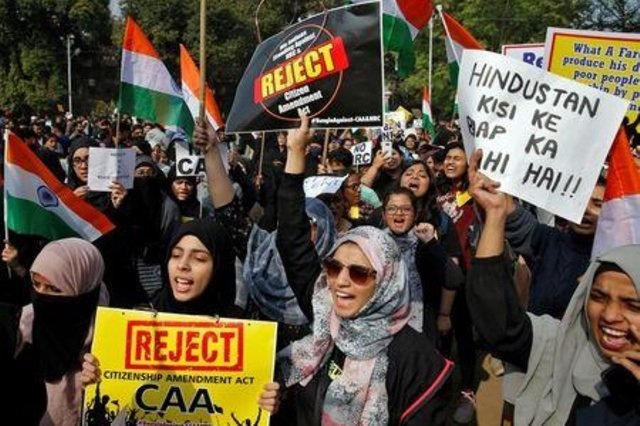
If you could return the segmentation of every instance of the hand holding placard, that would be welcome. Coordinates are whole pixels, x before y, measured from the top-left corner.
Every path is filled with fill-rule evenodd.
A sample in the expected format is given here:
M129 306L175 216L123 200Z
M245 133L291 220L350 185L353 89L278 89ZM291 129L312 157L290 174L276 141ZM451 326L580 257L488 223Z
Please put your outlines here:
M88 187L91 191L112 192L112 188L113 182L119 182L124 189L133 188L133 184L136 152L132 149L102 148L91 147L89 150L89 164Z
M460 123L466 150L470 153L481 147L484 153L480 168L486 176L501 183L501 190L572 221L580 222L607 153L626 110L628 102L603 92L530 66L524 63L489 52L481 51L464 51L458 85L460 106Z

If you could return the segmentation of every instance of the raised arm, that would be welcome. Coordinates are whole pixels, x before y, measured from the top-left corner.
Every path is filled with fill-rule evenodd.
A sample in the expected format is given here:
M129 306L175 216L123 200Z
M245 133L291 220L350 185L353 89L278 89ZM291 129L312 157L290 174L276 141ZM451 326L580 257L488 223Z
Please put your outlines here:
M235 193L231 180L226 172L218 144L222 143L209 123L199 123L194 130L194 142L201 150L204 156L209 194L216 213L216 220L229 230L236 254L241 260L245 259L248 238L253 224L247 215L240 200L235 198Z
M321 271L320 261L311 238L311 225L305 211L305 199L303 187L305 164L305 153L306 145L309 140L308 118L304 117L300 128L290 132L287 141L287 159L285 167L285 174L278 192L278 229L276 243L286 273L287 279L298 300L299 305L308 319L312 320L312 311L311 300L313 292L313 286Z
M194 144L199 147L204 155L208 186L210 195L214 208L219 208L231 203L235 195L232 183L225 169L223 161L218 145L222 143L211 125L207 122L203 122L199 120L194 131Z
M499 185L478 172L478 166L482 153L478 150L472 156L469 168L471 194L478 205L486 211L485 222L474 260L468 275L466 293L472 321L481 339L498 358L515 365L524 370L527 366L532 344L532 328L530 319L519 305L511 275L503 256L505 235L504 230L507 213L507 197L498 191Z

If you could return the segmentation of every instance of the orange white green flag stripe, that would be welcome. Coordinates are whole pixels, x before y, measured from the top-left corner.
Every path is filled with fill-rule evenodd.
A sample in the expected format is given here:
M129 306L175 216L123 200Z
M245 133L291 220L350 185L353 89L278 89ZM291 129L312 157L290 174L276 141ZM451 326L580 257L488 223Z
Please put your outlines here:
M632 244L640 244L640 173L637 169L631 153L629 141L624 129L621 126L611 149L604 200L599 218L592 251L592 260L615 248Z
M29 148L24 142L11 132L6 132L5 137L5 162L4 167L5 189L5 223L8 228L20 234L40 236L52 240L69 237L78 237L93 241L112 230L114 226L107 217L88 203L75 195L71 189L57 179L53 174Z
M413 41L421 30L427 25L433 14L434 8L432 0L381 0L383 12L383 42L385 52L398 52L397 65L397 70L399 75L403 77L407 75L414 70L416 58ZM359 3L369 1L367 0L352 0L352 3Z
M181 87L184 100L194 120L199 113L200 100L198 96L200 92L200 73L198 68L184 45L180 44ZM214 129L217 129L224 126L224 122L212 91L207 85L205 99L205 108L207 119Z
M422 110L422 123L423 129L433 136L435 135L435 128L431 109L430 100L429 90L425 87L423 91Z
M441 12L440 15L444 25L446 34L445 44L450 77L454 85L457 86L459 71L459 62L465 49L484 50L484 47L475 39L471 33L452 17L445 12Z
M119 105L120 112L125 113L167 126L181 128L190 136L193 131L193 123L179 87L175 83L169 72L149 40L133 19L127 18L123 43L121 69L121 79Z

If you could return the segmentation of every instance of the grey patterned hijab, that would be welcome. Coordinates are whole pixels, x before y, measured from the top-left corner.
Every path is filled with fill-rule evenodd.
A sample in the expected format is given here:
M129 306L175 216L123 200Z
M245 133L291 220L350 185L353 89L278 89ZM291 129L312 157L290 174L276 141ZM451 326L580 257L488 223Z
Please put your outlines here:
M276 232L268 232L254 225L250 235L247 247L247 255L243 268L243 278L253 300L259 308L261 312L278 322L290 325L303 325L309 322L300 308L295 295L289 285L282 262L281 258L276 246ZM305 202L306 213L317 224L317 235L315 245L316 251L320 260L324 258L332 248L336 238L336 232L332 213L321 200L306 197Z
M336 345L346 356L342 375L333 380L326 391L323 408L323 424L352 426L359 425L386 425L388 421L388 399L385 383L388 364L387 349L395 334L409 322L409 289L407 283L407 270L398 247L390 236L377 228L366 226L353 229L337 241L332 253L342 244L354 243L361 249L377 273L375 291L371 298L354 318L344 319L336 315L329 290L326 274L323 272L316 283L313 299L314 322L312 334L294 343L279 354L284 378L287 386L296 384L307 385L319 369L328 361Z

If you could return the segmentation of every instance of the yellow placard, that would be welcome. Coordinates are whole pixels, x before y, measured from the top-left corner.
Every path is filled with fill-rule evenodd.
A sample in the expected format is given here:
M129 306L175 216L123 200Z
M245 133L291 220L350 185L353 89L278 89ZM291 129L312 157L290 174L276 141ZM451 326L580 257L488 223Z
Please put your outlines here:
M631 101L627 116L633 121L640 111L640 34L624 33L614 33L553 28L549 28L547 34L545 57L548 70L554 73L580 82Z
M86 388L83 409L83 424L87 426L114 424L146 426L179 425L222 426L269 425L269 415L258 408L257 401L265 383L273 382L277 324L270 322L229 319L216 319L211 317L157 313L107 308L98 308L92 352L99 359L102 376L101 383Z

